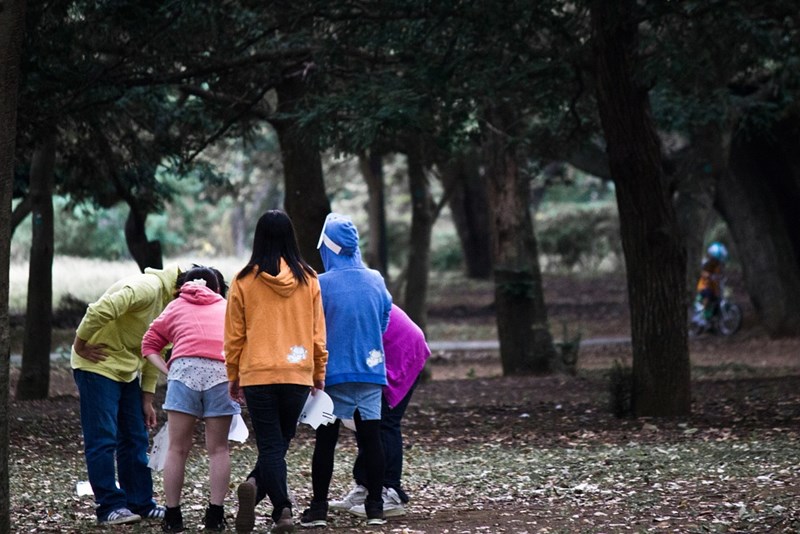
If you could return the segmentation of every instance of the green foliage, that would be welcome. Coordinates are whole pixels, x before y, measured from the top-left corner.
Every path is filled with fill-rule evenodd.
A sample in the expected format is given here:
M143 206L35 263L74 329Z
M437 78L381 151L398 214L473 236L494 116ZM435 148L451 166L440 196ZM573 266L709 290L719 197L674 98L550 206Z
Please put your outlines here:
M431 251L430 264L432 271L454 271L463 267L463 253L461 245L456 237L452 235L452 239L438 242Z
M617 262L622 258L621 242L619 236L619 222L615 205L607 203L567 204L536 215L536 231L541 254L552 257L554 261L550 263L551 267L572 270L579 268L583 270L597 270L607 257Z

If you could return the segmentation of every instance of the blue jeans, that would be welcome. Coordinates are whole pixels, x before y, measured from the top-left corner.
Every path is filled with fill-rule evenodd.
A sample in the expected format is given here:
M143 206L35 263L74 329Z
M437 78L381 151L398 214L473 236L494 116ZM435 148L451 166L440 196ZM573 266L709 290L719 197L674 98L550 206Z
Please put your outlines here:
M110 512L122 508L127 508L136 514L145 515L154 508L152 475L148 463L147 450L150 442L144 421L141 391L138 379L128 383L114 381L99 374L75 369L73 373L80 397L80 413L88 475L95 497L97 519L104 520Z
M410 401L411 397L416 386L416 382L399 404L393 408L388 407L385 396L382 396L381 431L385 463L383 487L394 488L405 502L407 498L401 487L401 483L403 464L403 440L401 428L401 421ZM360 448L353 469L353 477L358 484L365 486L366 478L366 468L363 453Z
M258 453L257 465L247 477L255 479L257 488L256 495L256 504L268 496L273 506L272 517L276 522L280 518L283 508L291 508L291 502L288 495L286 454L291 440L295 435L299 416L310 392L310 387L292 384L274 384L242 387L256 438Z

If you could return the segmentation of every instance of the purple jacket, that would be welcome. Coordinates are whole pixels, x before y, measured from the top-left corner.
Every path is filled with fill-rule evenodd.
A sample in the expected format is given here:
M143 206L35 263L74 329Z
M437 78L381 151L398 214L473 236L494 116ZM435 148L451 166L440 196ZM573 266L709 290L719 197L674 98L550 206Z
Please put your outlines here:
M414 323L402 309L392 304L388 327L383 336L387 383L383 390L389 407L394 407L405 397L423 368L430 353L423 331Z

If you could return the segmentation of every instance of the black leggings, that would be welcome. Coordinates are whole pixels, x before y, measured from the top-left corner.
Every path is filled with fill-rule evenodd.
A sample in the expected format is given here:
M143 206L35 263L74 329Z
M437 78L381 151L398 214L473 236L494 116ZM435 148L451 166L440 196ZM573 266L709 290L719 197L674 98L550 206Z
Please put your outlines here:
M356 437L358 445L364 455L366 471L366 485L368 492L367 501L382 501L382 492L384 473L384 455L381 437L380 420L363 421L356 410L354 419L356 427ZM320 425L316 431L316 440L312 463L312 475L313 501L320 503L327 502L330 483L332 478L334 463L334 455L339 433L340 422L338 418L334 423L327 425Z

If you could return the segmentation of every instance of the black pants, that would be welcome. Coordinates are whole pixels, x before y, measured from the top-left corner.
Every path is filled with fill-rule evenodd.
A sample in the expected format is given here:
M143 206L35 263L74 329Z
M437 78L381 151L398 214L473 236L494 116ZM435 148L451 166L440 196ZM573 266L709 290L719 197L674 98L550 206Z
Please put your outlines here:
M360 452L364 455L365 477L365 486L368 491L367 501L382 502L382 493L384 473L384 454L381 437L380 420L365 421L360 418L360 414L356 410L355 421ZM334 423L327 425L320 425L316 431L316 440L312 463L312 475L313 501L320 503L327 502L330 483L333 473L335 448L338 440L340 422L338 418Z

